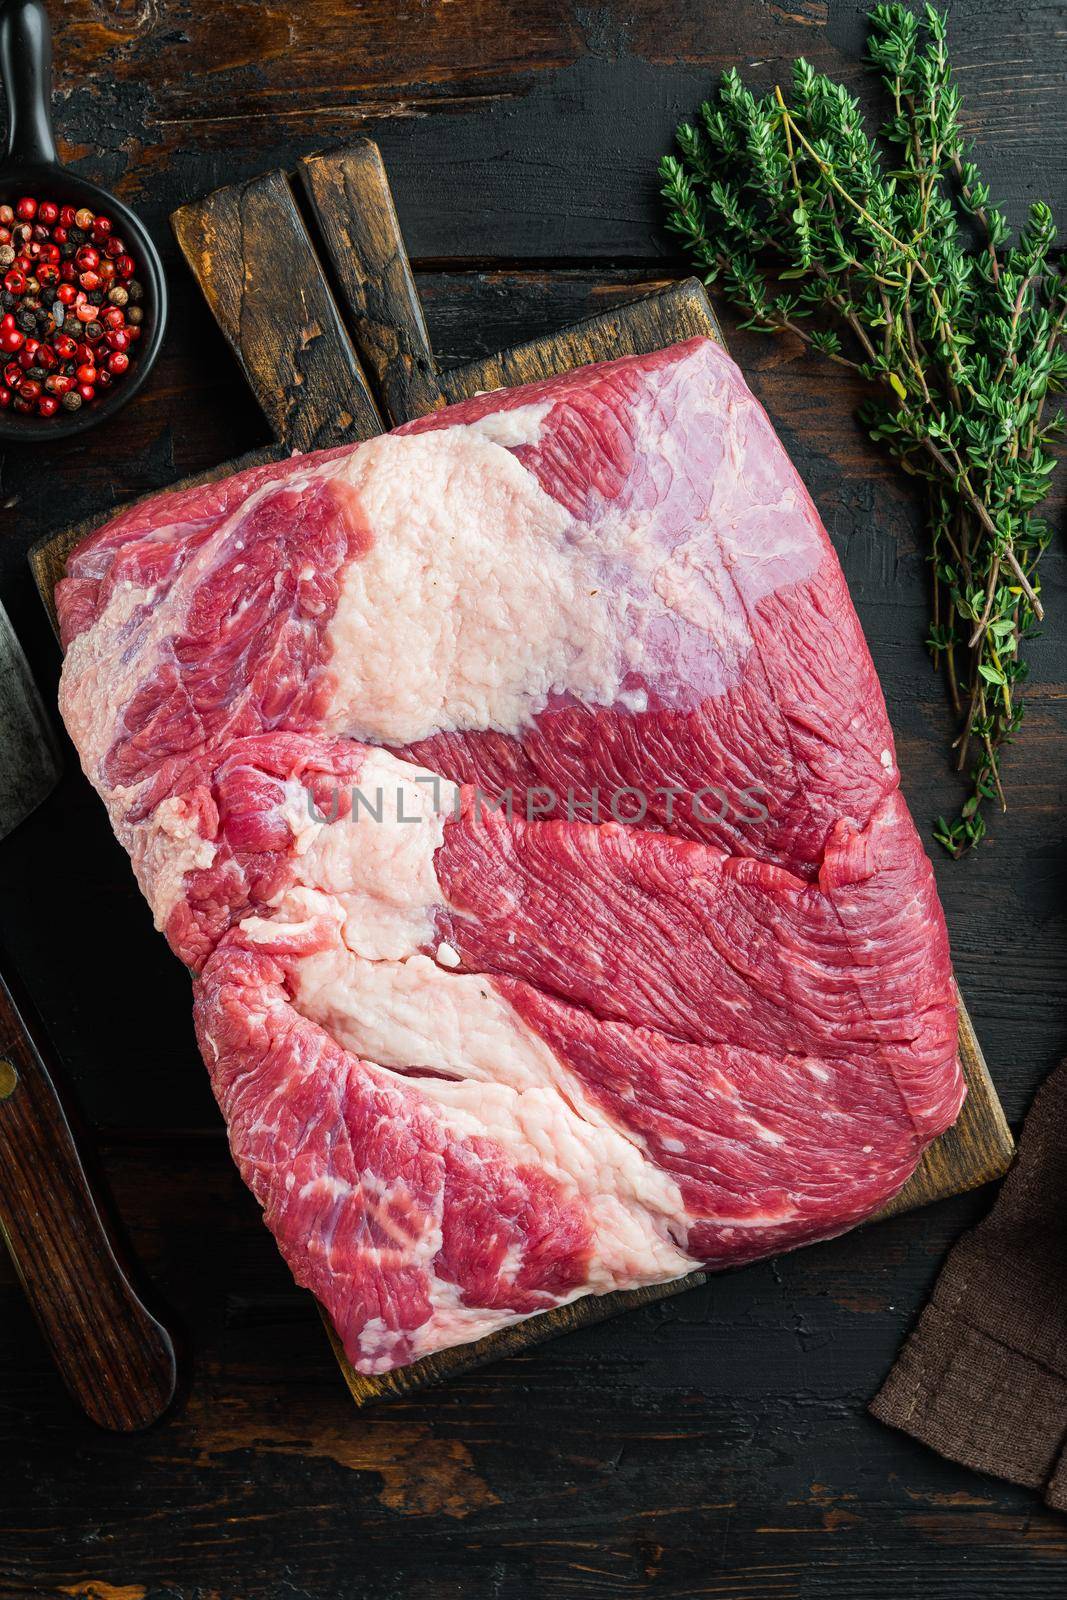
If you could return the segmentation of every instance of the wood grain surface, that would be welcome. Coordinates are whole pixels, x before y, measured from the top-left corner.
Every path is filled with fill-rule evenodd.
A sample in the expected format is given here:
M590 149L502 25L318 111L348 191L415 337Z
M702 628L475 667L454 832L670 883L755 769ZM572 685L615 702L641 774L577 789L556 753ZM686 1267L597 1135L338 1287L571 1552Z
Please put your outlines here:
M185 1403L149 1434L125 1441L96 1433L69 1402L10 1270L0 1256L0 1600L527 1600L531 1597L753 1600L1050 1600L1067 1586L1067 1523L1024 1490L964 1471L868 1418L865 1408L927 1296L946 1248L990 1202L982 1189L738 1272L376 1408L352 1410L310 1299L295 1288L232 1163L190 1030L188 979L157 934L104 814L68 747L66 779L0 860L0 921L99 1140L103 1162L139 1257L184 1322L195 1357ZM672 0L471 0L463 6L400 0L151 1L49 0L56 32L57 132L63 156L137 206L165 255L173 306L168 339L151 381L116 421L65 447L0 451L0 592L47 696L54 692L59 657L24 555L41 535L270 444L264 417L169 233L168 214L195 197L369 132L382 145L437 361L449 369L609 309L683 275L660 221L653 164L727 63L769 88L799 53L857 86L862 78L862 7L842 0L739 0L727 7ZM730 345L810 488L839 555L887 697L908 801L933 857L959 979L1012 1127L1067 1046L1067 564L1060 531L1044 560L1048 621L1031 650L1027 727L1006 763L1011 808L976 859L952 864L929 846L931 820L953 800L943 690L926 656L927 580L917 498L853 419L862 387L796 347L727 326ZM1066 214L1064 21L1057 6L954 0L950 21L968 135L1013 221L1039 196ZM1062 519L1062 474L1050 510Z

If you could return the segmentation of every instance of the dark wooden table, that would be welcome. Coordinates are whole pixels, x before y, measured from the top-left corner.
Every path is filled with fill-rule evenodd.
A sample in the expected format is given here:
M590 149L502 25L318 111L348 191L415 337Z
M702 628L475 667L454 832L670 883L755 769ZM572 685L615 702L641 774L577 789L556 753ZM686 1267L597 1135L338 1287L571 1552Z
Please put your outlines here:
M294 1288L234 1171L192 1038L187 979L155 933L101 809L71 762L60 792L0 851L0 920L100 1137L104 1161L140 1252L187 1328L192 1357L187 1400L171 1421L142 1439L103 1437L72 1412L5 1263L0 1266L0 1596L5 1600L351 1600L708 1595L720 1600L991 1600L1004 1594L1046 1600L1067 1584L1067 1523L1024 1492L962 1471L869 1420L864 1411L931 1285L946 1246L989 1201L978 1194L717 1280L704 1289L366 1415L352 1410L310 1301ZM40 533L265 442L266 430L169 241L167 212L212 187L366 131L382 143L440 359L459 362L601 308L680 272L659 226L653 164L721 67L737 61L768 85L797 52L858 84L862 10L833 0L366 0L54 1L60 143L68 159L139 207L166 252L175 301L172 332L149 389L114 422L76 444L0 456L0 590L48 694L59 662L23 558ZM1036 648L1026 743L1008 765L1013 810L975 861L937 864L961 982L1013 1123L1067 1044L1064 781L1067 746L1067 566L1059 543L1047 557L1048 628ZM790 347L733 334L733 347L803 472L839 551L886 689L910 800L922 828L948 797L943 698L921 647L926 597L914 506L899 478L851 421L848 387ZM1031 197L1048 196L1067 219L1067 46L1059 7L956 0L951 28L971 132L1015 219Z

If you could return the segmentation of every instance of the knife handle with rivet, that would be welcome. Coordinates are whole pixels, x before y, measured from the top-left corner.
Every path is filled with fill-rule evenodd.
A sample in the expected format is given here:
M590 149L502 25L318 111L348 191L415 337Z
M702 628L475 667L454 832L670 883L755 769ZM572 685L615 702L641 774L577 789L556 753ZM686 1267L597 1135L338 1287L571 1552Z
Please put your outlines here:
M0 1229L34 1313L70 1393L96 1425L115 1431L136 1431L159 1419L173 1398L177 1384L174 1343L167 1329L148 1311L131 1282L101 1189L91 1185L45 1059L45 1038L25 999L0 976Z

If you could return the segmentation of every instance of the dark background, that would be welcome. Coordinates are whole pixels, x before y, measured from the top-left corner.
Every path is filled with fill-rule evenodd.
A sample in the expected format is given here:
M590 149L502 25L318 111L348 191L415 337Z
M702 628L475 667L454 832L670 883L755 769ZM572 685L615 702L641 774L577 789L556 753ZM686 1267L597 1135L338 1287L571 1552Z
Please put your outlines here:
M714 1596L716 1600L934 1600L1053 1596L1067 1582L1067 1523L1028 1493L960 1470L870 1420L864 1411L927 1294L947 1245L989 1202L972 1195L722 1279L700 1290L362 1416L351 1407L309 1298L294 1288L233 1169L192 1038L187 978L152 930L126 862L68 752L68 775L55 797L0 849L0 919L100 1139L103 1158L140 1253L187 1328L193 1357L188 1399L171 1421L139 1440L101 1436L71 1410L5 1262L0 1267L0 1596L132 1600L345 1600L350 1597ZM59 660L23 558L41 533L266 442L267 431L172 245L166 214L211 188L365 132L383 145L439 358L453 364L601 309L682 270L661 230L653 170L676 124L731 62L769 86L797 53L859 85L862 9L835 1L554 0L54 0L59 143L67 160L138 207L167 255L175 309L165 352L147 389L120 417L76 443L0 455L0 591L50 697ZM1045 560L1046 636L1035 646L1026 736L1006 767L1012 809L975 860L936 863L961 983L1013 1125L1067 1044L1064 797L1067 738L1067 569L1059 540ZM924 654L925 576L909 489L852 422L849 383L789 346L731 333L731 344L810 486L841 557L885 687L909 797L921 828L953 800L942 693ZM978 154L1014 219L1038 196L1067 216L1067 25L1063 6L957 0L950 35Z

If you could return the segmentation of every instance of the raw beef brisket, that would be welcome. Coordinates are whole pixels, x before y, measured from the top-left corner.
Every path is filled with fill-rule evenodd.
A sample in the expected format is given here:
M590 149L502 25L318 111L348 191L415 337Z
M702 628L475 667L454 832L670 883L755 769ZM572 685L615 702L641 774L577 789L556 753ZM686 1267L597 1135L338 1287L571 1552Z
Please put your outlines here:
M705 340L458 404L382 438L241 473L211 486L159 496L121 515L77 549L57 594L66 650L61 697L66 722L169 943L194 972L197 1033L238 1161L295 1275L325 1303L355 1366L378 1372L574 1298L738 1263L845 1229L883 1206L958 1112L962 1094L947 940L931 872L903 802L881 693L836 560L810 499L732 361Z

